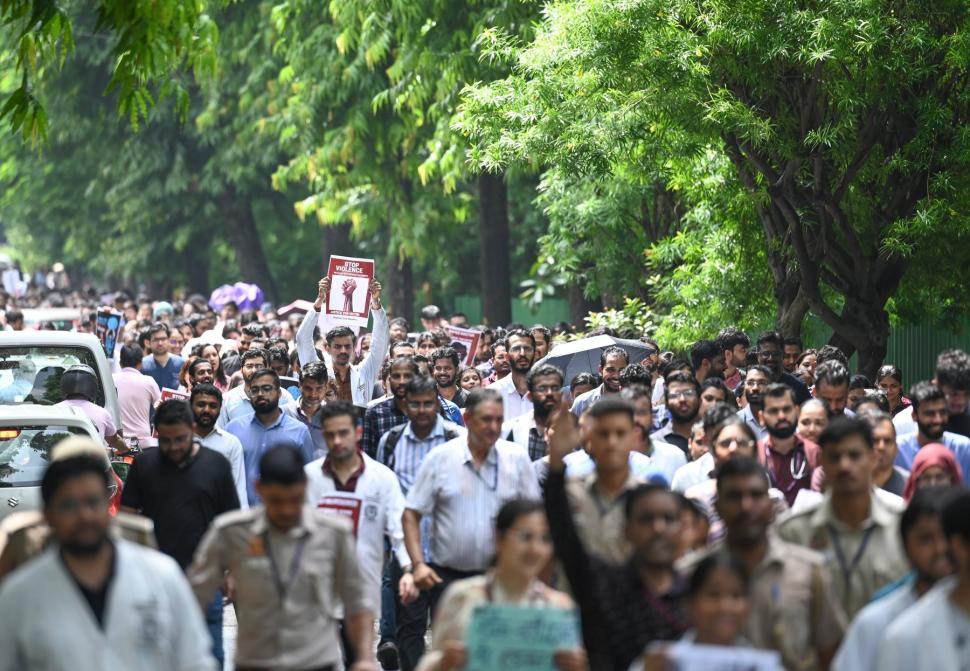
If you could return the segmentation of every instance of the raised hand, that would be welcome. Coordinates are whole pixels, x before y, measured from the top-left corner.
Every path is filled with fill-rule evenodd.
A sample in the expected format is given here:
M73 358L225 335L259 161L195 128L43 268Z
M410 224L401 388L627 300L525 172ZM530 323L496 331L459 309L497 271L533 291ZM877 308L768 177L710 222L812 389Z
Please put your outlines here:
M546 433L548 442L550 465L550 469L559 470L564 469L563 460L566 456L580 445L580 438L575 418L570 411L570 406L568 400L563 400L559 407L554 411L547 425Z

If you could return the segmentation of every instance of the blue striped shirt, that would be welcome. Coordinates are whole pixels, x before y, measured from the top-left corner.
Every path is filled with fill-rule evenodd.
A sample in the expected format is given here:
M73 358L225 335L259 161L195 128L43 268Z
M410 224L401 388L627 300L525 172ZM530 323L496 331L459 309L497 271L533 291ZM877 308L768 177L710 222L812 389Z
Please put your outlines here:
M445 426L460 434L466 433L463 428L439 418L429 435L424 440L416 437L409 421L405 427L394 449L393 470L398 479L403 494L407 496L416 479L421 465L427 455L433 448L446 442ZM432 527L430 518L425 516L421 521L420 525L422 548L426 561L433 561L431 550L431 541ZM388 466L385 451L388 433L384 433L380 440L378 448L378 455L381 463Z
M460 571L483 571L494 553L494 519L502 504L514 498L539 499L539 487L531 461L525 449L511 442L500 440L492 447L480 469L476 469L464 435L431 449L421 465L416 479L407 496L406 507L432 520L432 554L436 564Z

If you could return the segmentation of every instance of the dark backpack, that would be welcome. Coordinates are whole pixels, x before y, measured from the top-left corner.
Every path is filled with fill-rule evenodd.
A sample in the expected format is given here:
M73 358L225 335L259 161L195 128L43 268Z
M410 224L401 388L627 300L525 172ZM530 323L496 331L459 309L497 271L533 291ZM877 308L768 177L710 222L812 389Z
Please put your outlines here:
M393 427L388 431L385 443L384 450L383 462L389 469L394 470L394 452L400 440L407 423ZM453 428L454 425L449 426L450 423L446 423L444 427L444 434L446 441L459 437L460 433Z

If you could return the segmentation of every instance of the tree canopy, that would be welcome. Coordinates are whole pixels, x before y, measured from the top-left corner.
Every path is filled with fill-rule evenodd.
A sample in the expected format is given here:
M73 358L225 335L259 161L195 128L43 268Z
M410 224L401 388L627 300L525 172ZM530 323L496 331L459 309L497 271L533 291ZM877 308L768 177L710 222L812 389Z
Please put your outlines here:
M0 50L1 113L9 131L0 142L0 213L8 241L38 263L61 256L89 272L201 287L239 271L282 298L306 292L327 253L352 250L381 257L390 270L391 306L412 315L415 294L440 302L459 293L480 293L492 322L509 321L509 293L519 286L533 302L578 287L606 305L633 305L668 346L683 347L731 322L749 330L772 326L796 335L810 313L833 329L832 339L871 373L885 353L891 323L925 320L950 324L970 307L958 277L966 262L970 141L970 7L957 0L901 6L866 0L836 0L822 4L793 0L478 0L461 4L442 0L192 1L49 3L36 0L0 0L0 19L7 46ZM177 253L185 267L158 269L157 257Z

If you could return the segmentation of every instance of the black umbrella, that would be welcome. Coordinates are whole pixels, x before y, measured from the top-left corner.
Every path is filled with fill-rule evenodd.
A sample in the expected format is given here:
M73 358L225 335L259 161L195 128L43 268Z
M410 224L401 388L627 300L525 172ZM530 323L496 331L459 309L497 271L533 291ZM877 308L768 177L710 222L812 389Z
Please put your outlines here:
M576 375L586 372L596 374L600 366L600 358L603 351L609 347L616 346L627 352L630 363L638 363L654 353L654 349L645 343L635 340L616 338L605 334L557 345L541 360L537 364L551 364L563 371L566 385Z

